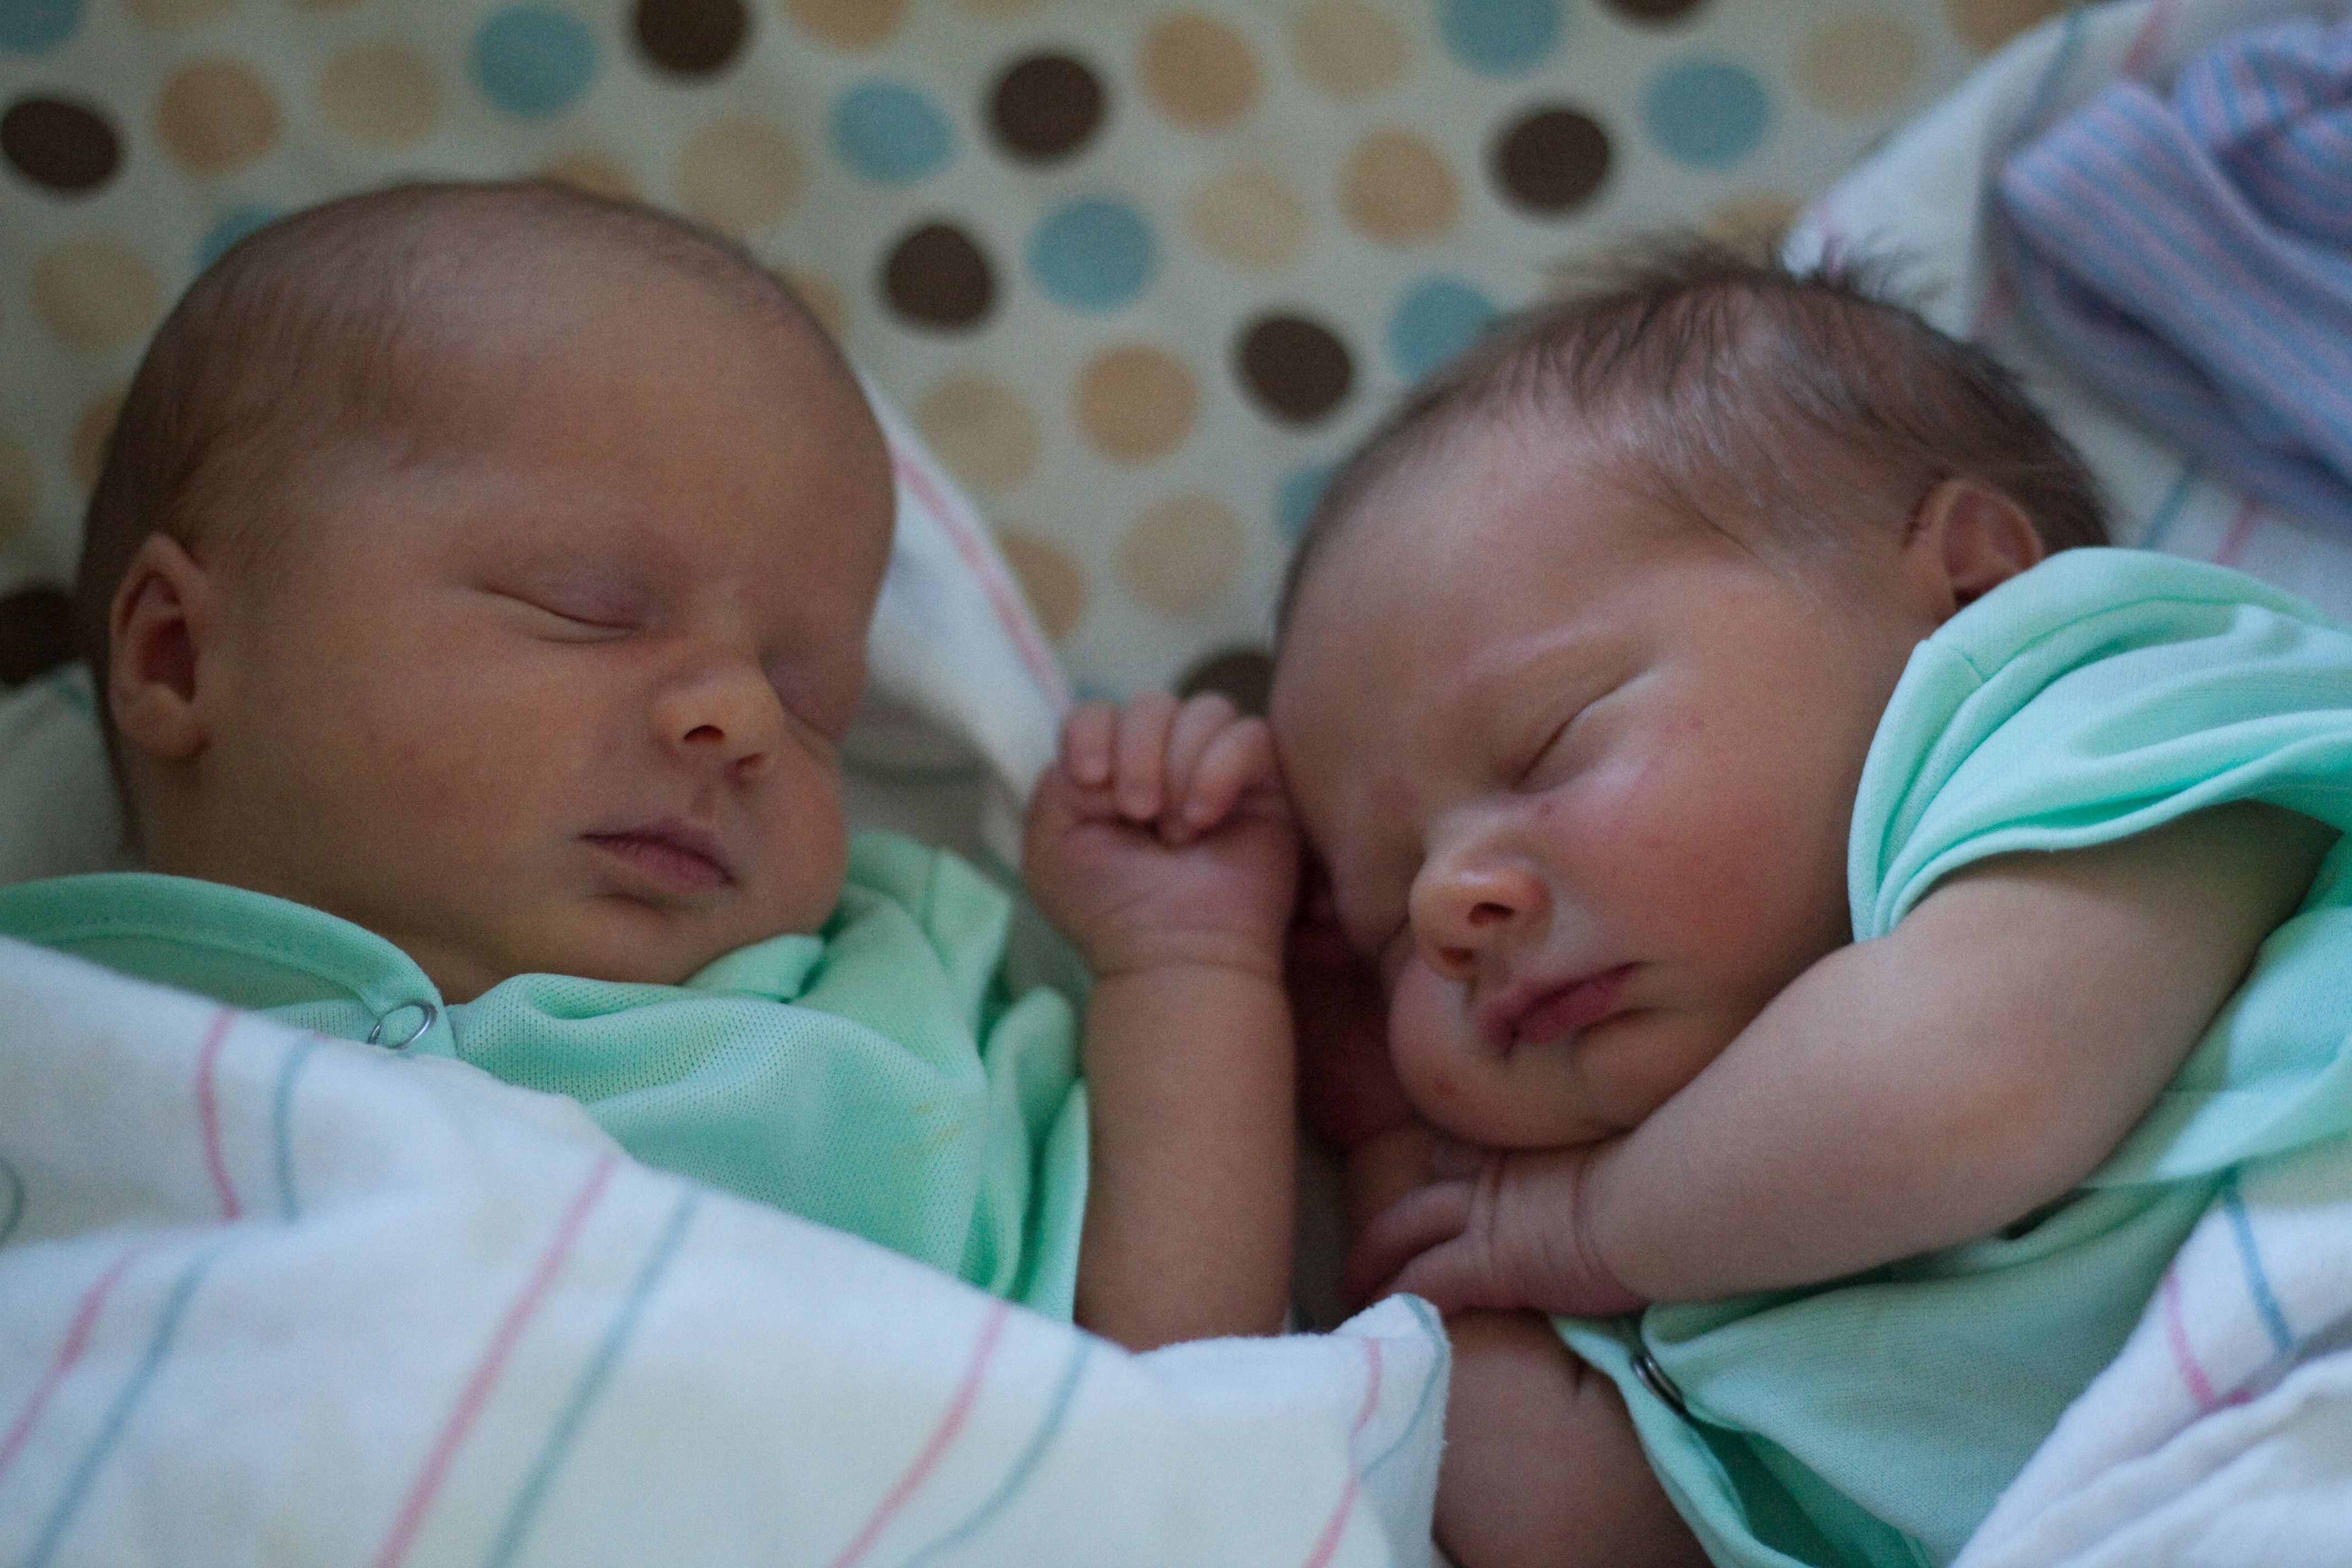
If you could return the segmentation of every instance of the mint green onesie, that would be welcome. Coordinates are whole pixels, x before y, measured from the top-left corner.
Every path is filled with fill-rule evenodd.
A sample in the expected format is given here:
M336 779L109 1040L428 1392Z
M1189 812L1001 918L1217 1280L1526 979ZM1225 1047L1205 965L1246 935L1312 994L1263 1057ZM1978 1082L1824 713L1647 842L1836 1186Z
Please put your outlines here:
M1999 1235L1819 1287L1701 1304L1663 1305L1617 1323L1559 1320L1564 1339L1622 1390L1654 1468L1718 1564L1942 1563L1952 1557L2073 1399L2119 1350L2175 1251L2229 1173L2352 1131L2352 853L2339 841L2295 914L2267 939L2252 971L2150 1112L2076 1194ZM1967 607L1916 651L1878 727L1859 790L1850 841L1850 905L1858 941L1887 933L1945 874L1998 853L2074 848L2120 839L2220 802L2258 799L2352 828L2352 634L2292 597L2224 569L2145 552L2103 549L2064 552Z
M780 935L724 955L678 986L621 984L549 974L516 975L463 1005L447 1005L405 952L359 926L299 904L219 884L142 873L68 877L0 889L0 931L140 976L216 997L330 1037L397 1044L431 1021L405 1049L457 1058L518 1086L573 1096L635 1158L876 1241L1055 1317L1070 1317L1087 1168L1086 1110L1070 1005L1050 989L1010 996L1001 973L1012 909L1007 895L962 861L892 834L857 835L842 900L820 935Z

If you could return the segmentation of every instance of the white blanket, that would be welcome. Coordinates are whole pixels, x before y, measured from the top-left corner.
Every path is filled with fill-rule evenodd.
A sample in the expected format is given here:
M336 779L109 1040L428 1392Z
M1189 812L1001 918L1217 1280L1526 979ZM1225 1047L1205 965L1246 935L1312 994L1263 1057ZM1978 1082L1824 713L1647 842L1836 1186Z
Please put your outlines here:
M395 1564L1268 1564L1289 1568L1425 1563L1447 1359L1435 1319L1419 1302L1390 1300L1330 1336L1201 1342L1139 1357L1001 1302L878 1247L632 1163L570 1102L506 1087L469 1068L330 1041L0 940L0 1561L15 1565Z

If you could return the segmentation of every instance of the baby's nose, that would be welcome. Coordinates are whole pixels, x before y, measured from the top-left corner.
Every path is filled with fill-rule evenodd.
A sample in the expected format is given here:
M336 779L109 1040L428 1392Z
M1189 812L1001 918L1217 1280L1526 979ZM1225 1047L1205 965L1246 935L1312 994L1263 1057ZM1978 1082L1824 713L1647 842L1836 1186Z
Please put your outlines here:
M771 766L782 732L780 702L764 676L754 671L728 668L709 671L672 689L656 721L666 739L689 758L725 767L737 776L754 776Z
M1507 862L1457 857L1426 865L1413 886L1409 914L1418 948L1428 967L1449 981L1465 982L1475 976L1481 956L1506 940L1543 904L1543 889L1529 870Z

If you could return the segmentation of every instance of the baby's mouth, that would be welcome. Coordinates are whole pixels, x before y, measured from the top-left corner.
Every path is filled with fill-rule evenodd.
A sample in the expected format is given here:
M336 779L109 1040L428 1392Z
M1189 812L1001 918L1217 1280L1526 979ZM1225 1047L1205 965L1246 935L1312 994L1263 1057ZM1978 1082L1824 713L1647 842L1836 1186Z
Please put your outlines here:
M714 837L683 826L664 823L613 832L583 835L585 841L614 859L656 890L675 896L695 896L713 893L731 884L735 879Z
M1557 985L1508 995L1480 1012L1480 1034L1489 1047L1507 1055L1520 1046L1546 1044L1571 1037L1618 1012L1620 995L1635 965L1628 964L1571 979Z

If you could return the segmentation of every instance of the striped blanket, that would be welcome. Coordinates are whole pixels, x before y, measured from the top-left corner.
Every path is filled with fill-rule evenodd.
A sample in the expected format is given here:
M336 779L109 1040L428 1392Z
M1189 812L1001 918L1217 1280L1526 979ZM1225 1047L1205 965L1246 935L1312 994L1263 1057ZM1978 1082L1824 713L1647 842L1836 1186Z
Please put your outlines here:
M860 1565L1210 1563L1307 1568L1425 1563L1447 1354L1434 1315L1416 1301L1391 1300L1328 1336L1202 1342L1135 1357L861 1241L631 1163L572 1102L507 1088L471 1068L320 1039L23 945L0 941L0 1562L15 1565L335 1563L514 1568L660 1563Z

